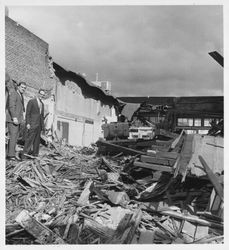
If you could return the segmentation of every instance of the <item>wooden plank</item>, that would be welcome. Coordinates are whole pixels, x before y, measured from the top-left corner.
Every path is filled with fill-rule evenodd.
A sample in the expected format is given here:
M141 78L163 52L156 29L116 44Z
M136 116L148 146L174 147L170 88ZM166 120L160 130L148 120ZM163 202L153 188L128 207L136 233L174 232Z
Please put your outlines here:
M12 232L8 234L6 234L6 238L8 238L16 235L20 233L25 231L24 227L23 229L17 230Z
M34 171L37 175L41 182L44 182L44 180L42 176L38 170L36 165L34 164L36 163L32 163L32 167Z
M116 145L112 143L101 140L100 139L97 143L98 147L103 146L105 146L107 148L113 148L117 150L115 151L121 152L132 155L142 155L142 154L146 155L147 153L145 152L136 150L129 148L117 145ZM109 149L108 151L110 151Z
M218 215L220 212L222 205L222 201L220 197L218 196L220 195L215 194L213 200L212 204L210 208L211 213L215 215ZM215 192L215 189L212 190Z
M112 240L115 230L108 227L107 226L100 223L99 223L93 219L89 217L84 219L84 226L83 231L86 230L88 230L94 234L100 237L102 243L105 243L107 241Z
M175 159L177 158L179 154L176 152L172 152L156 151L148 150L147 153L148 156L151 156L159 158L164 158Z
M164 157L165 158L176 159L178 157L178 153L174 152L162 152L158 151L156 154L156 157L163 158Z
M172 152L175 152L180 153L180 152L182 148L182 146L184 142L185 135L182 135L181 139L179 141L175 147L176 148L172 149ZM170 147L169 151L171 149Z
M174 171L175 169L173 178L176 178L180 170L181 165L180 164L180 160L181 156L179 155L176 160L175 164L173 166Z
M223 222L223 219L220 217L211 213L212 212L202 211L204 212L200 211L197 211L197 215L210 220L219 222Z
M121 140L113 141L115 140L107 141L107 142L121 146L130 148L134 148L139 147L137 148L144 147L148 147L148 148L152 146L154 143L155 145L155 139L143 139L139 138L141 139L131 139Z
M22 228L19 224L15 223L16 224L7 224L5 225L5 229L6 235L15 231L21 230Z
M177 134L164 129L157 129L155 134L157 135L161 135L169 137L174 139L178 137L180 135Z
M160 211L161 214L173 217L178 219L190 221L190 222L205 226L213 227L216 228L223 229L223 225L222 223L218 223L212 222L202 219L199 218L195 216L189 215L185 215L181 213L173 211L169 211L169 210L167 211Z
M173 159L158 158L150 156L142 155L141 156L141 160L142 162L151 163L162 165L172 166L175 162L175 160Z
M77 203L78 204L81 206L84 206L89 204L89 197L91 193L90 189L93 182L92 181L88 181L90 182L86 183L85 187L78 200Z
M168 167L166 166L153 164L145 163L137 161L135 161L134 164L135 167L138 167L145 168L157 171L165 172L169 172L169 173L173 172L173 171L172 167Z
M175 231L174 231L168 226L168 222L169 223L171 222L165 221L162 223L154 219L153 218L154 223L163 231L165 232L165 234L172 238L176 237L176 235Z
M104 158L106 157L102 157L102 160L103 162L106 166L107 167L113 172L117 172L111 165L108 161L108 160Z
M123 244L130 244L135 234L135 232L139 225L141 221L142 215L142 211L139 209L134 215L131 222L132 222L130 226L131 226L130 230L128 230L128 234L127 235L122 243ZM123 236L125 234L124 232Z
M70 227L73 222L73 216L70 216L70 218L68 220L64 233L63 239L66 240L67 239Z
M204 168L206 173L207 173L208 177L212 184L217 194L218 194L222 201L224 201L223 194L223 188L221 184L219 183L218 179L211 169L210 169L208 165L201 155L199 155L199 159Z
M160 147L161 146L165 146L169 148L170 147L173 140L172 138L171 140L167 141L160 140L156 140L156 141L155 145Z
M177 146L181 139L184 132L184 130L182 130L180 134L172 143L170 148L173 149Z
M215 147L224 148L224 146L214 144L210 143L206 143L206 145L210 145Z

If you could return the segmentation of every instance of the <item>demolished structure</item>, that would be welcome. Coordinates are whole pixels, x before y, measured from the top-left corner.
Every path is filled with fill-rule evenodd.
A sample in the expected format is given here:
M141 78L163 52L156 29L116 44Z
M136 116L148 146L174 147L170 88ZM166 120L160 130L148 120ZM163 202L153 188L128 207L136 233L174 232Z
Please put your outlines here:
M144 100L129 106L130 100L116 99L85 79L81 74L66 70L52 60L48 53L48 44L6 16L6 68L12 80L19 81L24 80L29 84L28 100L39 87L46 88L49 98L46 103L48 121L47 128L52 130L51 137L59 140L51 140L43 145L39 157L28 156L29 160L20 162L6 161L6 207L5 234L6 244L179 244L224 243L224 171L223 160L224 140L222 130L224 126L215 126L212 135L193 134L189 131L210 130L209 119L223 119L223 97L214 98L215 102L200 99L195 103L197 99L173 98L164 98L162 103L148 103ZM101 134L102 117L110 115L114 106L127 119L108 127L108 137L100 140ZM138 122L154 128L154 134L149 138L129 138L129 128L132 122ZM30 69L20 68L15 70L20 64L16 59L25 55L25 64ZM29 54L25 54L27 42L33 48L32 57L38 59L33 62ZM20 43L21 53L15 53L15 40ZM199 110L192 107L202 108L201 118ZM189 110L185 109L185 102L189 106Z
M16 82L25 81L28 86L25 96L25 106L29 99L35 95L40 87L46 90L45 110L46 122L46 129L49 136L51 128L53 130L50 137L68 144L75 146L88 146L92 143L96 142L102 135L101 126L104 117L116 117L114 107L118 102L114 97L107 94L100 88L86 80L81 74L67 71L53 61L49 53L49 45L44 41L22 26L6 16L5 19L6 41L6 69L12 81Z
M153 146L138 150L98 140L98 148L74 148L53 143L51 148L42 148L41 157L18 163L6 162L6 244L125 244L218 243L223 243L223 204L224 200L223 193L223 138L219 137L195 135L187 135L183 133L165 142L155 140ZM101 147L106 148L106 153L101 153Z

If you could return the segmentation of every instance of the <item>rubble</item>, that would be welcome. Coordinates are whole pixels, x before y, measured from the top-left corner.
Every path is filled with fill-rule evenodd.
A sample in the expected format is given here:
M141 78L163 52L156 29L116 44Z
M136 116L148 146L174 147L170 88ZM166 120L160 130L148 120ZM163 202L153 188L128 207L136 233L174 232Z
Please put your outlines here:
M139 150L129 147L127 142L124 147L114 143L102 141L88 148L80 148L52 143L48 146L42 146L40 157L31 158L21 162L6 161L6 244L184 244L223 243L223 171L215 168L201 152L193 148L196 141L195 137L186 135L182 132L176 136L172 133L168 134L172 139L168 141L156 141L144 150ZM201 168L202 174L195 172L192 168ZM195 152L199 152L198 157L193 160ZM190 164L198 159L198 165ZM219 146L217 150L224 150ZM167 134L163 130L163 135Z

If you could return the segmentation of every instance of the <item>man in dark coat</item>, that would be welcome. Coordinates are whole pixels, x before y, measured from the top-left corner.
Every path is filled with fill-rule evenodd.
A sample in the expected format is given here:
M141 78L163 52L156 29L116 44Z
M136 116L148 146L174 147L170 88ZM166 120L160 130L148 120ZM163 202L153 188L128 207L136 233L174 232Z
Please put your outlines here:
M42 89L40 89L37 96L29 101L26 108L26 128L27 130L25 140L24 148L21 154L21 158L22 160L25 158L24 154L29 154L32 149L32 155L34 156L38 156L39 152L40 138L41 131L44 130L44 105L42 101L45 95L45 91Z
M24 120L23 113L25 109L24 108L24 101L23 94L26 88L26 83L24 82L20 82L17 89L12 89L9 91L7 100L6 105L6 121L8 128L9 135L9 139L7 151L7 158L9 159L16 160L15 155L15 149L17 141L19 134L20 126Z

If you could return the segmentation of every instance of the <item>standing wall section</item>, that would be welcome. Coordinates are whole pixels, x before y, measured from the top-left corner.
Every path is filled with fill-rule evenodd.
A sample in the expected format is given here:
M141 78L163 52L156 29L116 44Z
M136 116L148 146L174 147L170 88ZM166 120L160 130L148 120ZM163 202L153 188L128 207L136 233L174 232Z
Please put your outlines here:
M51 90L55 84L55 80L51 78L51 74L49 68L49 57L48 53L49 49L49 45L44 41L22 26L7 16L5 18L5 66L7 71L12 79L18 82L25 81L28 85L28 91L26 91L26 97L29 98L35 94L39 88L43 88L47 90Z
M96 142L100 138L98 137L103 137L102 128L101 130L102 121L104 116L109 116L111 112L110 107L101 105L101 102L90 98L85 98L82 94L81 90L75 83L67 81L65 86L58 82L57 89L57 99L56 108L57 122L69 122L69 129L68 144L75 146L88 146L92 143ZM57 133L59 139L63 139L62 137L63 133L59 130Z

